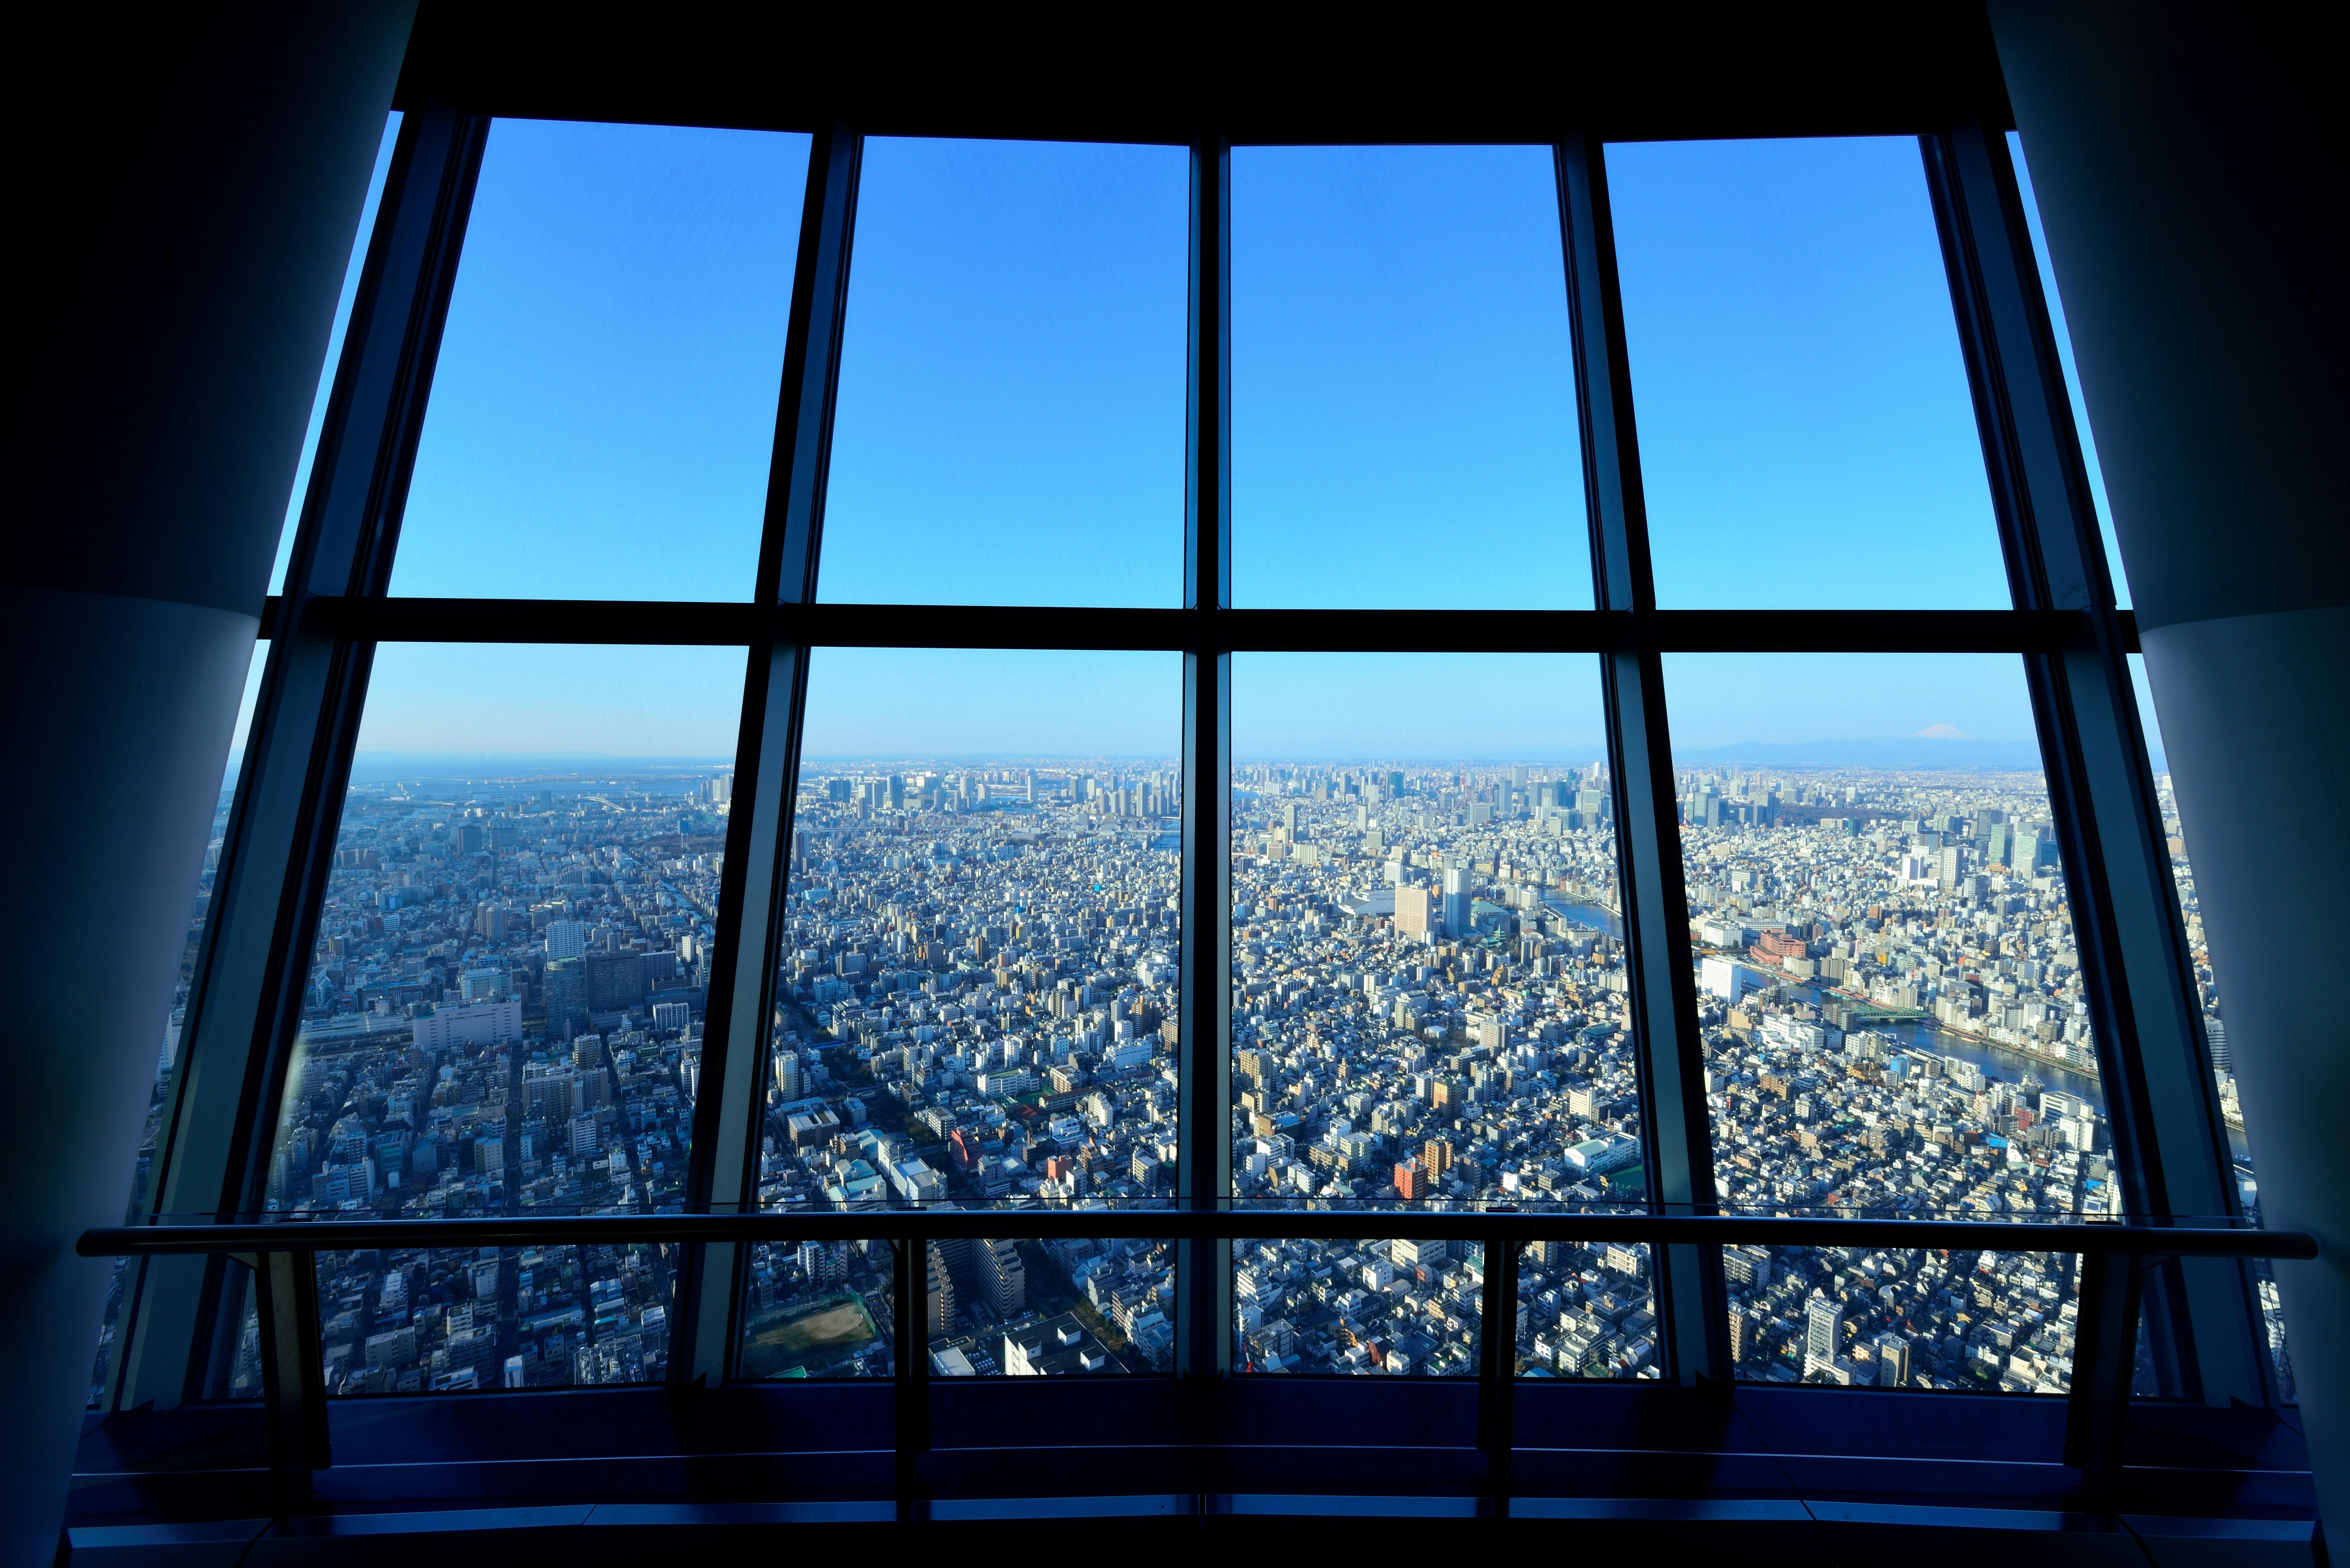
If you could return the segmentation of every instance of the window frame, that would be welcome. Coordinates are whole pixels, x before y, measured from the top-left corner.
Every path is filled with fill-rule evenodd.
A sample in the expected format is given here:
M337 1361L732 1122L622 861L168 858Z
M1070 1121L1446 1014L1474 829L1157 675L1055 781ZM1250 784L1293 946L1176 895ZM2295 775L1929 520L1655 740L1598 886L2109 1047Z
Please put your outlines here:
M1207 1215L1231 1209L1231 660L1235 650L1468 648L1591 653L1600 665L1652 1212L1708 1215L1716 1206L1661 659L1666 650L1999 651L2024 659L2132 1219L2241 1218L2126 659L2135 623L2116 607L2000 114L1948 117L1919 137L2014 603L2007 611L1662 611L1656 606L1601 134L1574 121L1551 127L1596 607L1587 611L1292 610L1231 607L1230 139L1191 141L1183 590L1178 610L920 606L921 639L880 636L908 607L816 604L825 483L850 275L863 131L816 117L756 586L747 604L629 604L388 597L399 526L492 115L427 95L405 115L285 585L263 625L272 645L202 945L147 1213L255 1211L376 643L390 640L697 643L743 648L746 678L705 1037L687 1192L717 1212L753 1201L763 1025L772 1004L811 649L841 645L1159 649L1183 655L1179 1209ZM2215 1256L2099 1272L2097 1311L2122 1312L2141 1286L2163 1391L2191 1403L2278 1402L2249 1266ZM108 1410L218 1397L239 1265L182 1255L143 1259L124 1305ZM1718 1247L1659 1241L1656 1294L1667 1380L1683 1388L1731 1380ZM742 1328L742 1246L695 1242L672 1314L671 1384L727 1382ZM1232 1381L1232 1287L1228 1239L1179 1241L1177 1377ZM317 1385L315 1303L305 1320L298 1271L258 1271L265 1336L278 1321L270 1401L323 1427L323 1409L291 1394ZM2103 1335L2098 1361L2074 1369L2076 1410L2126 1401L2125 1334ZM1506 1458L1513 1386L1488 1332L1479 1433ZM928 1427L922 1367L899 1356L900 1422ZM1488 1313L1506 1314L1515 1270L1488 1268Z

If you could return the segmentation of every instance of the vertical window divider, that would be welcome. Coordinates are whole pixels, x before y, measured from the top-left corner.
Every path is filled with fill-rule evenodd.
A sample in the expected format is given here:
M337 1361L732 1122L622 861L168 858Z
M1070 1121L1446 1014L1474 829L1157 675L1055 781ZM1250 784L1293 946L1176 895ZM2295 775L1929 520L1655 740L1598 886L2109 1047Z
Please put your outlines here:
M273 1117L299 1021L299 1000L374 649L303 612L316 597L384 593L489 121L433 98L403 121L335 379L285 585L282 618L267 660L194 980L149 1211L158 1213L257 1210L265 1192ZM137 1312L126 1313L116 1404L167 1407L212 1394L224 1351L233 1346L239 1326L221 1260L176 1260L145 1271ZM314 1366L321 1352L314 1334L298 1354Z
M2057 650L2024 655L2106 1092L2126 1190L2140 1218L2240 1214L2176 894L2163 850L2159 811L2084 461L2004 134L1978 120L1919 139L2016 607L2084 611L2085 630ZM2215 1403L2275 1403L2274 1370L2265 1353L2251 1269L2239 1260L2194 1258L2158 1266L2143 1295L2163 1391ZM2134 1360L2105 1356L2096 1365L2126 1381ZM2085 1269L2084 1321L2094 1311Z
M1195 142L1191 150L1188 380L1183 607L1191 618L1184 660L1182 765L1184 788L1180 923L1181 931L1178 1205L1197 1211L1229 1208L1232 1190L1230 1081L1231 745L1231 660L1221 614L1230 604L1230 145L1219 136ZM1178 1241L1178 1376L1193 1381L1230 1376L1232 1365L1230 1242L1213 1239Z
M1484 1240L1484 1272L1480 1310L1477 1442L1486 1458L1483 1504L1488 1517L1506 1519L1509 1511L1517 1351L1518 1268L1524 1241L1515 1231L1500 1229Z
M1623 318L1602 150L1594 133L1579 130L1555 148L1597 609L1629 613L1631 636L1600 657L1621 891L1651 1206L1668 1212L1711 1213L1717 1201L1696 1003L1660 655L1648 623L1656 609ZM1670 1376L1684 1385L1730 1378L1720 1249L1669 1243L1654 1248L1657 1303Z
M771 1033L775 973L787 900L790 840L810 648L786 639L784 608L814 603L862 147L861 133L837 122L816 135L811 149L756 587L757 602L769 610L764 633L749 647L733 804L730 814L688 1179L688 1203L719 1211L755 1208L764 1061ZM683 1342L671 1345L671 1379L717 1384L731 1373L740 1327L743 1248L733 1243L702 1243L690 1251L673 1319Z
M924 1460L930 1446L930 1369L927 1351L931 1247L926 1238L910 1232L891 1241L893 1293L892 1344L896 1366L893 1392L895 1435L895 1479L899 1522L926 1521L929 1511Z

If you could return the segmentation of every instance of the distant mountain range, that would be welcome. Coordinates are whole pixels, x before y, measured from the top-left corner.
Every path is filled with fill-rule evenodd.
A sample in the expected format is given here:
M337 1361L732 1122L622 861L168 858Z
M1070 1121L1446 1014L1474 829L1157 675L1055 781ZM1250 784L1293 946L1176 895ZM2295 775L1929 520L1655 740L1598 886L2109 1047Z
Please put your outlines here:
M622 757L557 753L514 754L395 753L362 751L354 757L350 780L355 785L402 781L515 780L660 775L696 775L732 766L732 757Z
M1682 765L1747 763L1783 766L1866 767L1910 770L2040 771L2042 763L2036 742L2006 742L1911 736L1874 739L1841 739L1790 742L1744 742L1698 750L1675 750L1673 762Z

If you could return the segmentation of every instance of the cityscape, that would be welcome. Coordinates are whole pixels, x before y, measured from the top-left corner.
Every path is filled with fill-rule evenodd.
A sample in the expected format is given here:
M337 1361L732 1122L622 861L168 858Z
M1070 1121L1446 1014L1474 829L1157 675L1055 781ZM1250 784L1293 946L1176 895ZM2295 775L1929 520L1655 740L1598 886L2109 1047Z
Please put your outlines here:
M1487 1259L1477 1245L1398 1238L1409 1212L1503 1206L1567 1212L1648 1202L1607 764L1573 766L1240 764L1232 774L1232 1190L1243 1202L1396 1215L1358 1238L1234 1243L1235 1364L1246 1374L1474 1376ZM807 764L799 784L756 1168L758 1205L785 1213L942 1204L1005 1210L1164 1205L1176 1189L1181 790L1173 762L899 759ZM342 821L267 1181L272 1210L404 1215L656 1211L682 1204L733 780L708 767L354 785ZM1718 1196L1736 1212L1954 1216L1996 1221L2115 1217L2110 1138L2043 781L2018 773L1715 766L1677 774ZM321 1252L319 1321L330 1393L397 1394L655 1381L666 1376L675 1259L641 1246ZM2070 1386L2075 1259L2031 1248L1970 1251L1730 1249L1728 1344L1742 1378L2056 1394ZM922 1326L933 1376L1153 1373L1173 1366L1173 1246L1013 1236L927 1244ZM889 1244L755 1244L745 1272L738 1366L747 1377L888 1377L896 1372ZM1519 1258L1516 1368L1529 1377L1657 1378L1664 1372L1647 1247L1542 1241ZM2249 1213L2258 1210L2176 821L2171 845ZM258 1392L259 1329L250 1302L226 1393ZM132 1194L139 1205L178 1033L174 1014ZM2273 1350L2288 1380L2273 1283L2262 1280ZM94 1377L101 1388L126 1274L120 1274ZM208 896L209 865L191 924L188 980Z

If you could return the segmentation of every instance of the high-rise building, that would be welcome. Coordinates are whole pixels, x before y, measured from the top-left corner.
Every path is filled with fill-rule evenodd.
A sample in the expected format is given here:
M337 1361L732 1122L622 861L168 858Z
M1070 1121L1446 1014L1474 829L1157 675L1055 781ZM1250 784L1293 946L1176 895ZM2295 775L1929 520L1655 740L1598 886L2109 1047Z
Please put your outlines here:
M1878 1338L1875 1346L1877 1362L1877 1382L1881 1386L1897 1388L1908 1386L1910 1377L1911 1345L1909 1341L1900 1334L1887 1332Z
M973 1249L973 1265L981 1295L986 1300L999 1319L1008 1321L1024 1309L1026 1299L1024 1264L1019 1255L1016 1242L1007 1238L981 1241Z
M1433 1185L1427 1169L1417 1157L1409 1157L1394 1167L1393 1185L1399 1197L1409 1201L1416 1201L1430 1195Z
M591 1012L623 1011L636 1006L642 999L644 987L642 956L634 952L617 953L589 953L584 956L588 1006Z
M1841 1345L1844 1313L1839 1303L1824 1296L1815 1296L1806 1306L1805 1371L1833 1366Z
M1440 918L1435 911L1433 891L1425 886L1399 886L1396 888L1394 923L1399 936L1427 941L1434 933L1432 929Z
M1743 1365L1752 1348L1752 1321L1742 1303L1732 1302L1728 1308L1728 1325L1730 1358L1733 1366Z
M585 960L580 955L557 959L546 964L543 983L548 1033L559 1037L587 1022L588 998Z
M1444 871L1442 918L1444 934L1455 939L1467 935L1471 929L1471 894L1470 888L1470 875L1466 868L1452 866Z
M927 1334L933 1337L951 1333L955 1312L955 1284L941 1242L932 1240L927 1246L927 1308L925 1321Z

